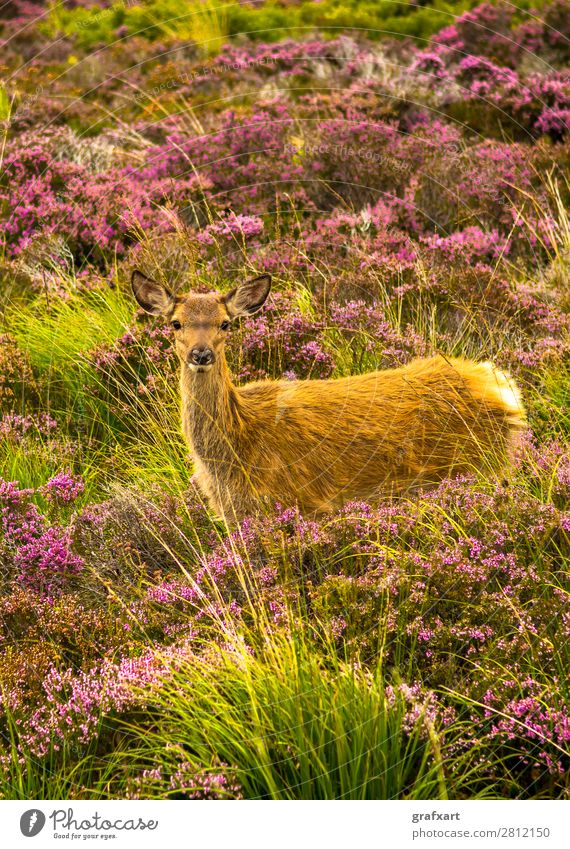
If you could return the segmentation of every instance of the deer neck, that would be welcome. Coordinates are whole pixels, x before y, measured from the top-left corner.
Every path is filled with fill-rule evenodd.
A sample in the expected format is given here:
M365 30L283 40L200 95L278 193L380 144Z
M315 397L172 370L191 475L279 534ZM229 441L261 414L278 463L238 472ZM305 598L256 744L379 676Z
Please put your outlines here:
M203 462L218 461L234 456L234 443L243 426L241 406L238 391L232 382L227 364L224 357L218 357L209 371L200 373L189 368L186 364L182 364L181 375L182 414L183 430L192 450Z

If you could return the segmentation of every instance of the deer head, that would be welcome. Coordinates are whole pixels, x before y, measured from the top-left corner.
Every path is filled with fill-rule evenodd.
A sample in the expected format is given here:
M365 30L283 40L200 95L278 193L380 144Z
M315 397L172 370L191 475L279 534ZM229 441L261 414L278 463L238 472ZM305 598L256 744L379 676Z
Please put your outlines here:
M202 294L189 293L175 296L166 287L135 270L132 275L131 282L134 295L139 305L148 313L162 316L169 321L174 331L175 348L180 360L194 372L203 373L208 371L223 353L225 342L233 320L241 316L253 314L263 306L271 287L271 277L267 274L256 277L236 287L227 294L212 293Z

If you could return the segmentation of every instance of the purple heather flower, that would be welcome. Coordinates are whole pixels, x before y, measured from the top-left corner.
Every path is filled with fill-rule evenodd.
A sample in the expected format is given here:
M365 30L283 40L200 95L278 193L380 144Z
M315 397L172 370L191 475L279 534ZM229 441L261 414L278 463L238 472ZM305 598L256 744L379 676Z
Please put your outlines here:
M65 503L69 503L77 499L84 491L84 483L82 478L71 474L67 472L62 471L53 476L44 486L42 490L48 501L55 502L60 501Z

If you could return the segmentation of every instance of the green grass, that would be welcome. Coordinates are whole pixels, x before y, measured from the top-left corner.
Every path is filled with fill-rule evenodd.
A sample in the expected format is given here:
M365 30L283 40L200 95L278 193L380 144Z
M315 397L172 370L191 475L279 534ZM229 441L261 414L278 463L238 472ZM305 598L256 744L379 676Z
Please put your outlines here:
M392 708L386 701L381 668L371 675L337 660L333 651L326 655L326 666L300 637L291 641L276 638L253 657L236 644L236 651L221 652L214 662L188 661L153 694L152 708L158 710L157 731L141 742L140 756L167 774L174 772L178 758L214 770L220 761L236 768L236 778L247 798L295 799L446 798L447 790L437 731L427 725L408 736L403 727L406 706L400 697Z
M363 2L359 0L324 0L318 3L307 2L285 7L271 0L258 7L220 0L211 0L206 4L191 0L181 3L177 0L149 0L145 4L123 6L119 3L107 9L91 8L64 9L54 3L47 19L39 26L51 39L63 34L75 39L81 48L91 48L103 42L108 43L115 41L117 27L125 26L129 35L137 34L152 40L159 38L191 39L207 54L217 53L224 41L235 35L247 33L250 39L269 42L292 37L297 38L315 31L334 37L343 31L360 32L374 39L390 36L411 37L423 42L440 29L453 23L454 18L477 5L477 0L432 1L420 6L411 6L398 0L381 0L377 2ZM522 1L517 4L520 18L524 17L524 10L542 6L541 2Z
M80 753L64 748L41 761L14 758L10 778L0 783L1 798L121 798L134 788L142 798L181 798L184 789L169 781L180 769L192 776L198 789L206 773L228 773L248 799L431 799L474 795L475 773L469 768L452 776L444 767L445 753L440 732L425 714L409 727L406 700L398 690L390 701L385 694L386 683L379 665L373 673L339 660L333 647L320 656L299 633L291 640L274 636L252 657L236 634L231 645L208 658L188 657L157 686L139 693L145 705L145 730L134 714L132 724L121 719L111 723L117 744L111 754L98 753L96 743ZM160 777L140 778L144 770L160 771Z
M68 299L53 299L48 305L42 295L26 304L7 305L4 325L26 355L41 385L43 408L55 417L63 431L82 445L83 450L76 456L88 480L91 472L101 485L105 480L126 483L158 482L177 491L187 488L192 472L180 428L177 378L165 376L160 366L148 361L142 348L137 349L137 360L144 361L161 388L162 403L146 403L140 392L142 374L138 367L127 364L114 381L109 381L94 367L92 355L99 348L110 349L133 323L135 307L131 297L120 289L107 288L87 293L71 291ZM58 457L49 455L49 449L30 452L30 443L13 444L5 441L2 446L3 467L10 470L11 477L32 486L44 481L58 466Z
M9 730L9 740L4 740L4 751L10 756L10 767L0 775L0 799L7 800L101 798L109 798L109 788L117 778L115 771L116 762L106 762L91 751L95 746L83 750L63 744L59 751L52 750L49 755L41 759L28 756L23 758L18 750L18 730L8 710L5 719Z
M82 446L80 442L74 446L72 451L66 451L64 444L46 436L18 439L0 439L0 466L4 479L19 482L20 487L36 489L42 486L63 467L74 471L82 477L84 482L84 492L77 505L79 507L100 496L103 479L102 472L105 460L101 453L88 444Z
M133 304L120 289L107 287L90 293L70 292L68 298L54 298L48 301L41 295L26 307L13 310L8 307L6 313L6 326L17 340L22 350L26 352L33 367L42 372L52 374L55 381L67 383L74 392L90 372L85 355L102 345L110 345L127 329L133 318Z
M542 390L536 402L537 415L541 415L548 424L549 432L565 439L570 438L570 363L559 363L544 373Z

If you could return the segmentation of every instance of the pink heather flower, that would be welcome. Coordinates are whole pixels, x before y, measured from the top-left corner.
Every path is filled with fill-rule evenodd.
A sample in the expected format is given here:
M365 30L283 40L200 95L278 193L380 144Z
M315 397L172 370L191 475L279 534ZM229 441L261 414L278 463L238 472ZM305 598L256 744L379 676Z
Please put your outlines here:
M65 503L69 503L73 501L84 492L84 483L82 478L63 471L58 473L48 481L41 490L49 502L54 502L60 501Z
M42 436L49 436L57 427L57 423L48 413L41 413L36 416L28 415L24 416L11 412L3 415L0 421L0 435L19 441L29 433L36 433Z
M230 240L237 240L240 242L244 240L250 239L261 234L264 226L261 218L255 216L231 213L228 217L209 225L202 231L198 233L196 237L199 242L210 245L214 243L217 236Z
M14 559L16 567L19 571L17 579L20 583L43 594L51 595L65 585L71 576L80 572L83 566L83 559L71 551L71 536L69 531L55 527L46 529L41 535L19 547Z
M441 80L450 78L441 50L430 50L416 53L415 59L410 67L410 73L414 72L429 75Z
M570 133L570 108L562 108L554 107L544 109L537 121L535 126L542 134L549 134L559 139Z

